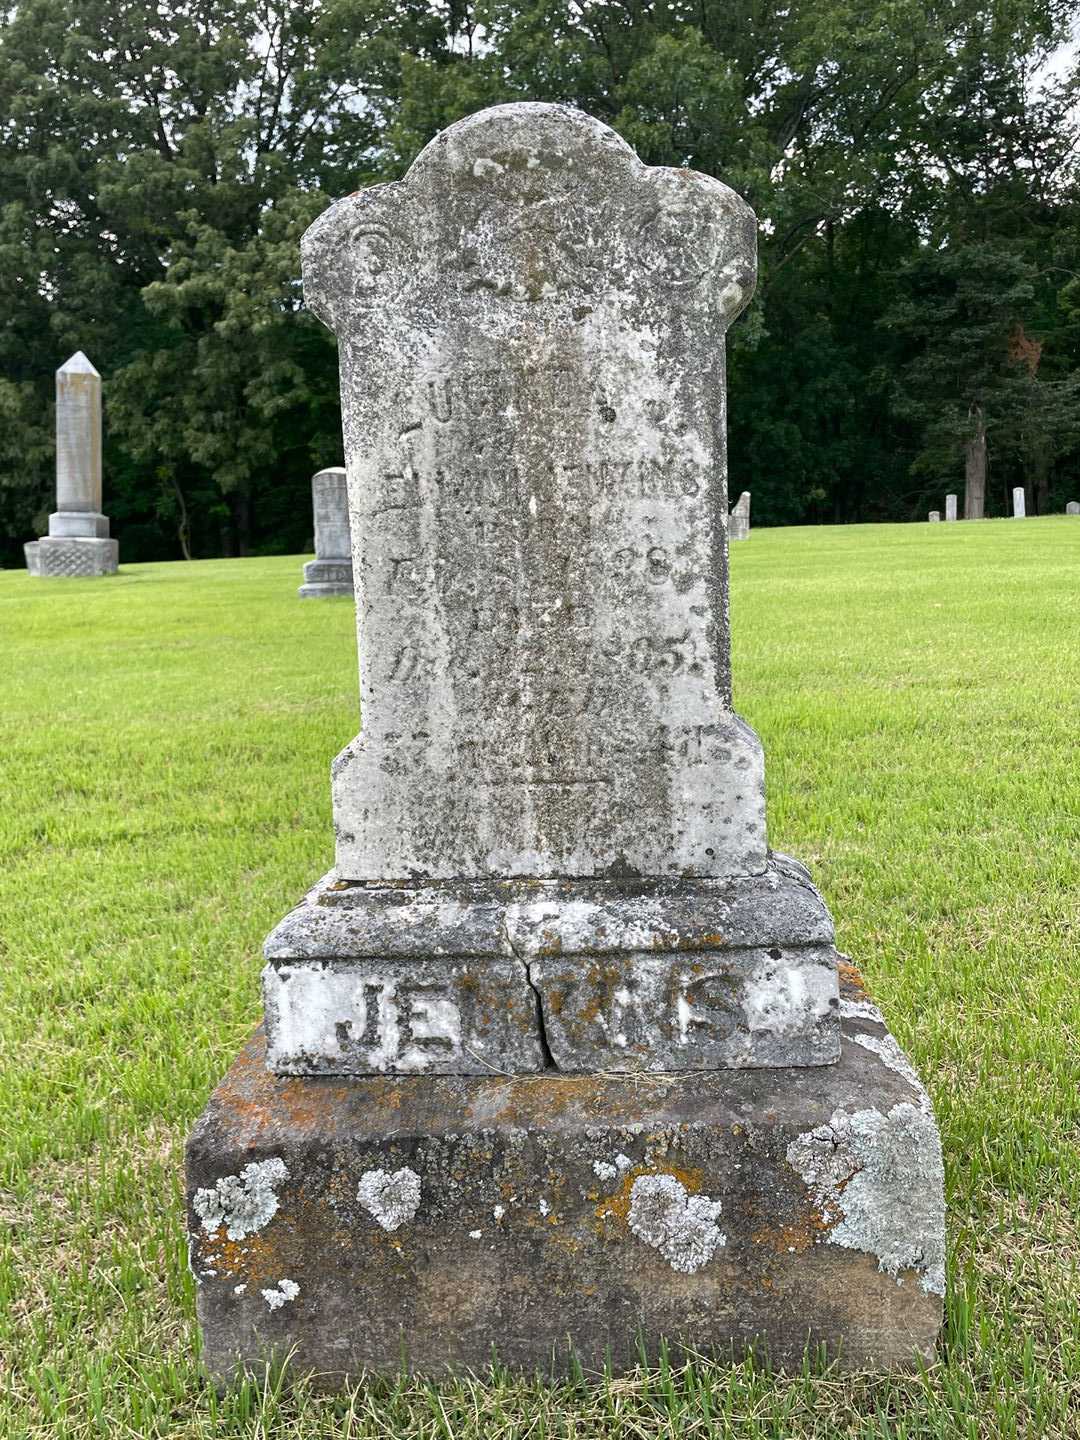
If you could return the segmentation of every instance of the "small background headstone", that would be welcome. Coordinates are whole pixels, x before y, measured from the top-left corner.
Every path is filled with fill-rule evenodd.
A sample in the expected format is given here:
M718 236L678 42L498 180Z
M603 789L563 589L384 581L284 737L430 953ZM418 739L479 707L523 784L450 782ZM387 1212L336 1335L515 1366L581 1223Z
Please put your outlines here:
M1069 501L1066 506L1066 514L1073 515L1080 515L1080 501Z
M941 513L935 510L930 512L928 518L930 523L941 522Z
M751 493L744 490L729 515L728 530L729 541L743 540L748 539L750 531L750 511Z
M304 565L304 582L298 591L301 598L321 598L337 596L354 596L348 499L346 473L344 467L330 467L317 472L312 478L312 499L316 559Z
M1014 518L1024 518L1026 513L1025 500L1025 490L1023 486L1013 488L1012 494Z
M957 521L957 496L953 494L946 495L945 506L945 521Z

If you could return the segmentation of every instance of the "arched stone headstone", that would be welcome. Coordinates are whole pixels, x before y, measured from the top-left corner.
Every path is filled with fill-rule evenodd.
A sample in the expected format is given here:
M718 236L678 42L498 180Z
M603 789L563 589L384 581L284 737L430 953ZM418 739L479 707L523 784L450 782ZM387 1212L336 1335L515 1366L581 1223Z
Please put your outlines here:
M432 142L401 183L361 191L329 209L303 239L306 302L339 336L350 509L360 525L355 548L363 735L334 764L338 869L353 878L753 874L766 865L761 745L731 709L725 545L724 333L754 289L755 226L749 207L721 183L690 172L648 168L606 127L568 110L514 105L462 122Z
M333 763L337 864L265 942L265 1030L218 1089L189 1146L190 1229L205 1350L211 1373L278 1351L327 1376L410 1364L420 1370L501 1360L530 1370L573 1347L586 1366L631 1364L665 1335L724 1350L760 1337L775 1364L800 1365L808 1338L856 1364L929 1357L940 1320L943 1261L941 1152L925 1093L851 973L842 1003L831 917L803 867L766 847L761 744L732 710L727 594L723 336L752 291L756 226L751 210L720 182L684 170L648 169L608 127L566 107L525 104L487 110L437 136L401 181L340 200L310 230L302 245L307 302L338 334L356 592L363 731ZM260 1283L230 1241L257 1223ZM818 1245L789 1243L807 1213ZM444 1296L468 1323L446 1326Z

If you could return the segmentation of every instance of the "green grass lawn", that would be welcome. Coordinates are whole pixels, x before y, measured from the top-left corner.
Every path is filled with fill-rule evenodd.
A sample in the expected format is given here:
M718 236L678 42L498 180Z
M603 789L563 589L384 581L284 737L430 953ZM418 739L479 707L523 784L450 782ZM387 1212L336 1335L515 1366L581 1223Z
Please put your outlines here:
M0 1436L579 1437L1078 1437L1080 1415L1080 518L1012 522L758 531L732 554L736 705L766 743L771 844L807 860L834 913L841 947L853 956L930 1089L944 1136L949 1204L950 1288L939 1362L921 1375L887 1378L812 1373L789 1378L684 1361L608 1383L555 1386L503 1376L363 1388L343 1400L253 1383L219 1400L201 1382L180 1204L183 1137L259 1015L260 946L264 935L332 861L328 761L358 728L356 657L350 604L298 601L299 558L128 566L116 580L50 581L0 573L0 1119L3 1161L0 1244Z

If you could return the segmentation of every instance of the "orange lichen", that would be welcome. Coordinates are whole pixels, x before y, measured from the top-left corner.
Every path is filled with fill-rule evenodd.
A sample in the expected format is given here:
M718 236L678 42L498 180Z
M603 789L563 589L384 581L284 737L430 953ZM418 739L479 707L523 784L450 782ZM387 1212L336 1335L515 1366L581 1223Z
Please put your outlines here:
M681 1168L671 1165L638 1165L626 1172L617 1191L603 1199L595 1208L594 1214L602 1222L610 1216L624 1223L628 1221L633 1185L636 1179L644 1175L671 1175L680 1182L689 1195L700 1193L705 1183L705 1178L702 1170Z
M804 1252L829 1232L836 1222L828 1221L817 1211L810 1211L789 1225L765 1226L751 1234L752 1243L767 1246L778 1254Z
M847 990L855 991L854 995L846 995L846 998L865 999L869 998L869 993L861 974L855 966L847 961L840 961L838 965L839 980L842 994Z

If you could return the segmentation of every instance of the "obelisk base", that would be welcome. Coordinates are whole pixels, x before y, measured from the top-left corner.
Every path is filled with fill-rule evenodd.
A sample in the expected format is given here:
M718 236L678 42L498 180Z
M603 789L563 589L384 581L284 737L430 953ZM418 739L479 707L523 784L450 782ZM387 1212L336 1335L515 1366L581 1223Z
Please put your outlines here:
M118 541L107 538L45 536L36 541L36 570L27 563L31 573L48 578L89 578L116 574L118 570Z
M834 1066L653 1075L276 1077L267 1072L261 1032L253 1039L211 1099L187 1146L188 1221L206 1368L217 1383L278 1358L330 1389L359 1374L483 1369L495 1357L515 1369L566 1372L572 1351L587 1371L627 1369L667 1339L722 1358L753 1347L781 1368L799 1367L807 1346L822 1347L844 1367L903 1367L931 1358L942 1317L944 1218L941 1148L926 1094L878 1015L848 976L842 1059Z

